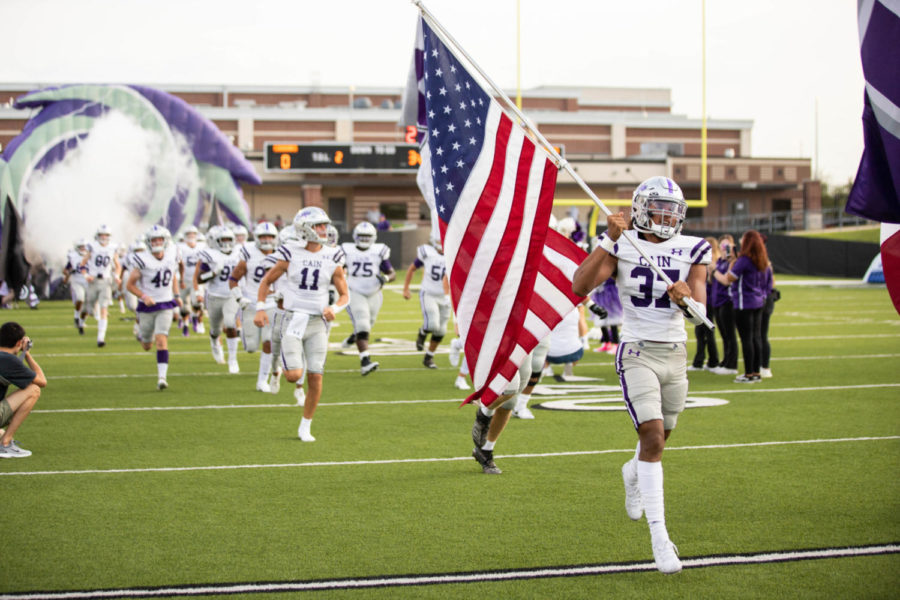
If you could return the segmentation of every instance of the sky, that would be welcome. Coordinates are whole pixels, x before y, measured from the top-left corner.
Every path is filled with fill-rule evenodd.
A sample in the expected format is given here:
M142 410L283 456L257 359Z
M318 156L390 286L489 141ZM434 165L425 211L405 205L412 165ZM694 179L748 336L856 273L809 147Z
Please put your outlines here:
M1 0L0 15L4 57L0 62L0 83L81 83L309 85L401 87L405 82L411 56L417 10L409 0ZM706 0L706 105L709 118L753 120L752 155L756 157L809 157L826 183L841 185L854 177L862 150L862 82L855 0ZM702 116L702 0L519 0L521 20L521 88L545 85L670 88L674 113L696 118ZM425 4L498 85L511 92L517 86L516 0L428 0Z

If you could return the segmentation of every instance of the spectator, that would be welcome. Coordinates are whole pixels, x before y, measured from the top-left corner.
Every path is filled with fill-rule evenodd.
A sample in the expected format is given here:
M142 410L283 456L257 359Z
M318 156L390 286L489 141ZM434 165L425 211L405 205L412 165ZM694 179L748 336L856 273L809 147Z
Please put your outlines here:
M383 213L379 215L378 220L376 227L378 231L387 231L391 229L391 224Z
M735 317L744 361L745 373L734 380L739 383L753 383L761 380L760 374L762 350L761 318L766 295L768 256L760 234L754 230L749 230L742 236L740 252L737 259L726 274L716 272L714 275L721 284L730 286L732 300L735 310Z
M774 275L771 262L769 262L766 272L766 298L761 318L761 365L760 374L761 378L772 378L772 373L770 367L771 348L768 337L768 333L771 316L774 310L774 305L776 301L780 299L780 291L774 288ZM764 244L768 241L765 234L761 234Z
M717 367L719 363L715 333L704 324L695 325L696 352L691 365L687 367L687 371L696 371L703 370L705 360L708 353L707 370L711 371ZM707 315L713 315L712 300L712 290L713 270L708 270L707 277ZM704 239L710 244L712 264L716 264L720 255L717 240L711 236Z
M22 458L30 456L31 452L18 446L13 436L33 409L47 381L41 368L30 353L32 342L25 334L24 328L16 322L8 322L0 326L0 378L0 396L5 396L10 382L21 389L0 400L0 458ZM26 366L18 356L21 351L24 355Z
M738 345L735 323L734 309L728 286L724 285L716 278L715 273L726 274L734 260L734 239L729 233L719 237L719 245L720 255L715 264L710 287L711 298L710 303L714 312L715 322L723 341L723 356L719 366L710 371L718 375L737 375L737 367Z

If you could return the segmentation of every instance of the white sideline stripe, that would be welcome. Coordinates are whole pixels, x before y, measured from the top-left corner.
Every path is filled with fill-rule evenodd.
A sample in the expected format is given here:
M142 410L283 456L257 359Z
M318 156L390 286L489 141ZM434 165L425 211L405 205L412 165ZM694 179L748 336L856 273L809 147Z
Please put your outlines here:
M19 593L0 595L0 600L75 600L91 598L137 598L279 592L379 588L505 581L657 571L653 560L640 562L529 568L499 571L390 576L323 580L192 585L151 588L126 588L97 590ZM893 544L768 552L752 554L720 555L682 559L683 567L687 569L739 565L760 564L894 554L900 552L900 545Z
M0 476L74 475L95 474L181 472L287 468L382 465L471 461L471 456L458 457L398 459L343 461L261 464L197 466L189 467L166 467L123 469L97 469L44 471L0 472ZM687 450L728 449L788 445L899 440L899 436L845 438L756 442L694 446L666 446L667 451ZM547 458L577 456L588 456L621 453L634 453L634 447L624 449L591 450L548 453L531 453L504 455L498 455L494 458L512 459L519 458Z
M258 408L278 408L293 407L297 404L239 404L217 405L181 406L121 407L93 407L62 409L36 409L31 412L47 414L62 413L111 412L192 410L210 410ZM734 389L714 390L695 390L693 395L755 393L782 393L802 391L820 391L893 387L900 387L900 383L886 383L884 384L864 384L849 386L825 386L798 388L779 388L765 389L752 386ZM353 401L320 403L318 407L393 405L442 403L461 403L462 399L457 397L448 399L423 399L380 401ZM621 398L620 394L599 394L582 395L556 394L554 395L542 395L534 397L536 403L547 400L556 399L579 400Z

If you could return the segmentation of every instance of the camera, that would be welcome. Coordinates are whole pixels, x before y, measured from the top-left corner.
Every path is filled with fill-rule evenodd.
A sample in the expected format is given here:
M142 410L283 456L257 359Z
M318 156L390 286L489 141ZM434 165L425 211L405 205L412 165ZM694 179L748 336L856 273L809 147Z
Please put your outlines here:
M26 352L30 351L33 346L33 342L30 338L26 338L26 341L24 346L23 347L23 351Z

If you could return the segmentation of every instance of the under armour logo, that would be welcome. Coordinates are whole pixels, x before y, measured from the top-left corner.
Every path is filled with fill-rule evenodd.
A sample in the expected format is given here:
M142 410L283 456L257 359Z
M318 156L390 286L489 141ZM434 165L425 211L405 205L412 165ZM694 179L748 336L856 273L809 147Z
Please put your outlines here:
M677 248L675 249L671 249L671 254L673 255L677 254L679 255L683 255L683 249Z
M632 349L629 349L628 351L628 355L633 355L636 357L640 356L640 351L636 351Z

